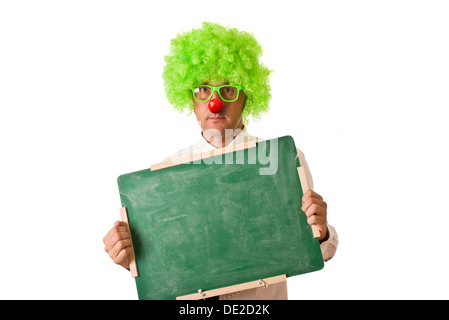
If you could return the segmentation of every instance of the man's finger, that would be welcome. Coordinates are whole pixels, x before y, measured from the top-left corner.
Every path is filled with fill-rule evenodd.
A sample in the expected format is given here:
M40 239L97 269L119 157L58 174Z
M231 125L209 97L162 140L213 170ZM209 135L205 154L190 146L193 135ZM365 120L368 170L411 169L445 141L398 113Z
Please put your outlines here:
M324 215L325 211L325 209L319 205L314 203L310 206L309 207L305 212L305 213L307 217L310 217L314 215Z
M112 259L115 263L119 264L123 262L123 258L127 256L129 254L131 246L131 240L129 239L125 239L117 242L115 246L109 251L109 254Z
M314 198L319 200L323 200L322 196L310 189L308 189L303 195L303 203L306 197L307 198L309 197Z
M125 232L128 230L126 226L121 225L121 223L122 222L118 221L114 224L114 227L110 229L103 239L103 242L106 244L116 232Z
M117 264L122 264L127 256L129 255L130 251L130 247L128 247L124 249L120 251L120 252L117 256L115 261L113 261Z
M105 250L108 252L114 248L119 241L127 239L130 239L130 234L126 231L117 231L113 233L108 241L106 241L105 246Z
M310 225L314 225L321 226L326 224L326 219L324 217L316 215L311 215L307 220L308 224Z
M301 209L302 209L302 211L306 213L312 205L313 206L317 206L321 207L320 211L316 213L320 213L324 211L321 209L325 209L327 208L327 204L323 201L313 198L309 198L303 205Z

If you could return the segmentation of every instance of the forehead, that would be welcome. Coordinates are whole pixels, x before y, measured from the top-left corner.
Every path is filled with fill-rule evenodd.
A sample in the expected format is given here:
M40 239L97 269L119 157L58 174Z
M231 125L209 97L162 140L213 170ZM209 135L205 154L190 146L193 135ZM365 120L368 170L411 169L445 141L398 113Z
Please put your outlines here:
M225 85L229 84L229 81L225 80L225 81L216 82L214 81L208 81L202 84L206 85L215 86Z

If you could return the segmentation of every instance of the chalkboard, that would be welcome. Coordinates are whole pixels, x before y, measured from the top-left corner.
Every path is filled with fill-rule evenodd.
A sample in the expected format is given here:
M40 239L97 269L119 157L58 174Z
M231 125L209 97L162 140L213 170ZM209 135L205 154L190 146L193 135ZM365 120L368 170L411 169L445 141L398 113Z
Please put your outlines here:
M297 170L300 165L292 136L286 136L275 139L258 142L256 147L220 155L155 171L148 169L119 176L118 181L122 207L127 207L129 222L139 275L135 280L139 299L174 299L178 296L194 293L199 289L209 290L284 274L288 277L318 270L324 266L318 240L313 237L312 231L301 208L303 194Z

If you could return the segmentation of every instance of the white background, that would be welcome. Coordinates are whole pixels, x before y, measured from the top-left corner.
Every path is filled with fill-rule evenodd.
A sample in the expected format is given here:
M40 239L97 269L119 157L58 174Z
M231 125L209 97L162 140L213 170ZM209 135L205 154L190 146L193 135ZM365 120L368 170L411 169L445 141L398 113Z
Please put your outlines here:
M104 251L103 237L119 217L120 202L116 179L121 174L147 168L172 153L197 141L200 131L195 119L174 112L165 97L161 75L170 40L178 33L200 27L202 21L216 22L253 33L264 48L263 62L274 71L271 78L272 96L270 113L247 126L251 134L267 139L285 135L293 136L297 145L305 154L314 177L315 189L328 203L328 220L337 229L340 241L337 253L322 271L289 278L289 299L406 299L449 298L447 229L449 211L447 205L448 157L449 58L449 5L444 1L192 1L4 1L0 2L0 186L1 210L0 299L137 299L135 285L128 272L113 263Z

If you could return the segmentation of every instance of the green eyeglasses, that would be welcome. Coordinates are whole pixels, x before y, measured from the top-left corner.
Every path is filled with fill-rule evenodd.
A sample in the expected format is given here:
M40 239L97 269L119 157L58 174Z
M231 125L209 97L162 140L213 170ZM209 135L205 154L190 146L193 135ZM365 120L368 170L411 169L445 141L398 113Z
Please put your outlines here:
M215 87L207 85L200 85L192 89L194 99L200 102L206 102L212 99L214 91L217 91L219 96L223 101L228 102L233 102L238 99L240 90L243 90L243 87L239 86L231 85L224 85Z

